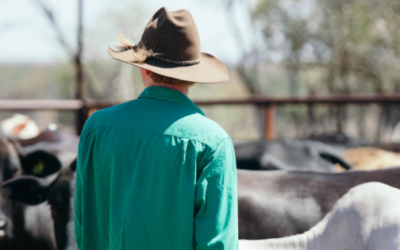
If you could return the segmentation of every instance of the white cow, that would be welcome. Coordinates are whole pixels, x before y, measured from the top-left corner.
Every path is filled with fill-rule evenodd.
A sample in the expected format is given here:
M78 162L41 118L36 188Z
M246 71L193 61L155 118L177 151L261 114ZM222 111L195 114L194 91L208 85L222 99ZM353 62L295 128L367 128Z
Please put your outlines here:
M341 198L337 202L330 212L316 225L308 231L302 234L275 239L259 240L239 240L239 250L396 250L400 249L400 190L384 184L376 182L369 182L371 183L362 184L353 188Z

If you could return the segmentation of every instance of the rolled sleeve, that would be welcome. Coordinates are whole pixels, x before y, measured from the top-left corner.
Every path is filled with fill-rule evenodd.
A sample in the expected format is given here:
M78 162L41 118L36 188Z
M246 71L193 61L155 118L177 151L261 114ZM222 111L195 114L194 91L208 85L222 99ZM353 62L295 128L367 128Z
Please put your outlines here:
M194 233L196 250L219 250L226 249L233 250L238 248L238 217L236 163L233 146L230 137L220 144L212 155L207 160L196 184Z

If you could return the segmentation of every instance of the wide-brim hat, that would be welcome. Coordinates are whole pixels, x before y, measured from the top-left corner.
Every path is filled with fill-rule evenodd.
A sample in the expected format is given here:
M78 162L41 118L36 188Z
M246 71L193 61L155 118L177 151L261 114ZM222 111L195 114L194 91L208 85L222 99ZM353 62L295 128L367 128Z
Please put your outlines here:
M137 62L132 52L133 46L130 50L118 51L114 50L108 46L108 53L115 59L153 72L161 75L185 81L201 83L215 83L227 81L229 77L228 71L224 63L215 57L207 53L202 53L200 46L200 39L196 25L190 12L186 10L169 11L164 7L156 12L150 20L144 31L139 44L152 51L154 55L149 57L143 62Z

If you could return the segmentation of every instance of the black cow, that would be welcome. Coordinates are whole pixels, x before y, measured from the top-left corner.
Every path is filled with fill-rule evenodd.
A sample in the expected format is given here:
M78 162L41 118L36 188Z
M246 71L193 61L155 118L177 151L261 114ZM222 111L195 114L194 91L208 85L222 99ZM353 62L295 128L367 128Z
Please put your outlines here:
M79 137L76 135L64 130L56 129L46 129L37 136L33 138L29 139L14 139L15 143L17 146L19 151L24 154L29 154L36 151L44 151L51 154L55 155L60 162L63 168L69 166L75 158L76 160L79 141Z
M49 180L32 176L22 176L4 183L4 187L10 190L10 198L26 204L33 205L43 204L46 200L50 207L53 223L54 233L58 250L70 250L77 249L74 232L74 213L73 202L75 186L76 161L71 163L70 168L65 168L60 171L55 179Z
M261 239L276 238L303 233L318 223L331 209L338 199L346 193L352 188L360 184L368 182L381 182L400 189L400 167L387 169L370 171L349 171L341 173L323 173L299 171L256 171L238 170L239 233L239 239Z
M27 153L18 150L18 146L11 140L0 133L0 227L0 249L5 250L25 249L30 250L49 250L54 249L54 238L48 236L48 231L44 225L39 224L44 223L51 217L40 212L41 207L28 207L15 201L9 199L9 190L2 188L2 183L16 177L24 174L41 176L48 175L56 172L61 168L61 164L55 156L46 152L38 150ZM50 232L53 230L50 227Z
M284 139L286 140L266 141L256 142L235 144L235 150L237 165L237 169L260 170L300 170L326 172L335 172L335 164L339 164L346 169L351 169L351 164L346 161L346 160L340 152L331 146L319 142L300 140L294 140Z

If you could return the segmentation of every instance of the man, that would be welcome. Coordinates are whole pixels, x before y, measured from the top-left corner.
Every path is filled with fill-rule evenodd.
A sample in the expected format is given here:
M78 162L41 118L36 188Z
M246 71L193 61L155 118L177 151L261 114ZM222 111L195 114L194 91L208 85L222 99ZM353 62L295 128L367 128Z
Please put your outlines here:
M136 249L142 250L195 249L237 249L238 233L237 210L237 187L235 158L231 139L216 123L206 118L202 111L187 97L190 86L195 82L206 83L227 81L229 77L226 67L221 61L209 54L201 53L199 35L191 14L185 10L170 12L164 7L154 14L146 27L138 45L133 45L122 38L119 52L109 48L109 52L113 58L139 67L145 88L138 99L94 113L86 123L80 138L76 183L75 206L75 224L76 240L80 250L109 250Z

